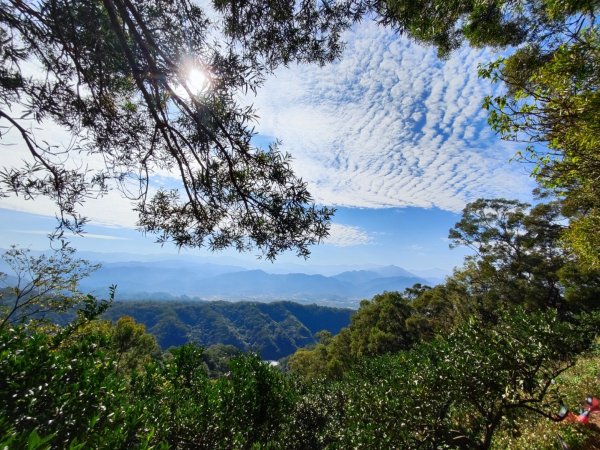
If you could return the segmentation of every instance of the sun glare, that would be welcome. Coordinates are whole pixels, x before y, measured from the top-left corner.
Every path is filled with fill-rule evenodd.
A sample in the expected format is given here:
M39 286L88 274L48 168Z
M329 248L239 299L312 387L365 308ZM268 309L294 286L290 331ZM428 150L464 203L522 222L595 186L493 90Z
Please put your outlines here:
M209 85L209 79L206 73L196 68L192 68L188 73L187 78L187 84L190 91L195 95L201 94L207 90Z
M178 84L174 90L177 95L182 96L187 96L191 95L196 96L203 94L210 88L210 79L207 73L199 68L194 67L184 72L183 84Z

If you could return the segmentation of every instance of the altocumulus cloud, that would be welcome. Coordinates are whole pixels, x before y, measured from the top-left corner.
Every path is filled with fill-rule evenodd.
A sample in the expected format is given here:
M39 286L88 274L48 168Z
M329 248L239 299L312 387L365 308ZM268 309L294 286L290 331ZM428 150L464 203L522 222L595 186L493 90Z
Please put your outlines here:
M340 247L346 247L367 244L372 241L371 237L365 231L358 227L333 223L332 223L329 236L325 239L324 243Z
M292 153L294 170L307 181L316 200L324 204L372 208L414 206L459 211L467 202L479 197L513 197L528 199L533 184L522 165L508 162L517 148L500 141L489 128L481 104L484 96L492 92L489 82L477 78L477 64L494 57L485 51L463 48L446 61L439 61L433 49L422 47L373 23L362 23L346 35L347 46L342 60L324 67L300 66L279 70L269 79L254 101L260 116L258 128L262 135L277 137L283 141L282 150Z
M477 63L493 58L490 54L479 50L461 49L445 62L437 59L434 50L422 47L371 22L365 22L346 34L347 47L341 61L322 67L305 65L279 70L265 84L256 97L247 100L254 102L260 116L257 127L262 135L280 138L283 142L283 150L292 153L294 171L307 181L316 200L327 205L375 208L413 206L459 211L467 202L479 197L515 197L529 201L533 184L522 165L507 162L517 149L500 141L489 129L480 102L492 89L487 81L477 79ZM134 227L137 217L133 211L131 201L112 191L105 197L86 203L80 211L98 225ZM0 198L0 208L54 216L57 206L43 197L34 202L24 202L18 197ZM355 245L369 242L370 237L359 229L334 224L328 243L335 245ZM45 122L37 137L53 142L69 142L68 133L53 124ZM2 152L4 167L20 166L22 159L30 157L23 146L18 145ZM169 172L159 172L158 185L171 185L177 182ZM13 131L4 144L19 144L20 140ZM86 158L85 164L94 167L103 161Z

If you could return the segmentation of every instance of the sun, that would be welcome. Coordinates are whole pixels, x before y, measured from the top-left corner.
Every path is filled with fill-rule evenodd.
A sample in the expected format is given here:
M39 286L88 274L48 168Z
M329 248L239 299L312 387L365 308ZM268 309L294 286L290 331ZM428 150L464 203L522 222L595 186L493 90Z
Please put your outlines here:
M210 80L205 71L195 68L193 68L188 71L186 79L188 89L190 90L192 94L197 95L204 93L208 88L210 84Z
M197 67L193 67L183 71L182 76L181 83L178 83L174 88L175 94L181 97L186 97L190 95L197 96L204 94L210 89L210 78L207 72Z

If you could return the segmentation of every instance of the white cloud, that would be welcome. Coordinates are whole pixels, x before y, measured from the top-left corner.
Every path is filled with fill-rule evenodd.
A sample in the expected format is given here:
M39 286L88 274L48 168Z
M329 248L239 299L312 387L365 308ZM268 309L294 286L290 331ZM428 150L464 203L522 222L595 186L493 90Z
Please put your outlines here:
M98 225L134 228L137 220L137 214L133 211L134 203L124 198L116 191L110 191L108 194L100 198L87 200L79 209L79 213L86 217L93 223ZM55 216L59 213L57 207L50 199L43 197L37 197L34 201L28 200L24 200L22 197L11 196L0 199L0 208L23 212L43 215L48 216Z
M329 236L325 239L324 243L340 247L347 247L367 244L372 241L371 237L365 231L358 227L351 226L333 223L331 226Z
M91 239L108 240L129 240L128 238L111 235L102 234L86 233L79 235L71 233L65 233L65 237L70 238L78 238L83 239L87 238ZM37 230L8 230L9 232L16 233L25 234L44 235L48 235L49 233L45 231Z
M445 62L438 60L433 49L424 48L372 23L363 23L346 36L348 45L341 61L325 67L304 66L280 70L265 85L254 102L260 116L258 128L262 134L283 139L283 149L294 156L293 167L307 181L316 200L328 205L366 207L436 207L453 211L460 211L466 202L482 196L500 196L528 198L533 184L522 166L507 163L515 151L514 147L500 141L489 129L481 105L483 97L492 91L489 81L477 79L477 63L490 59L492 55L480 50L461 49Z
M88 238L89 239L108 240L129 240L128 238L115 236L113 235L100 234L88 233L84 233L81 235L70 235L67 237L84 239Z
M373 23L363 23L346 36L348 45L343 58L336 63L321 68L307 65L279 70L270 78L254 100L260 115L258 129L263 135L282 138L283 149L294 156L293 167L309 184L313 195L318 202L329 205L368 207L435 206L458 212L466 202L481 196L524 197L533 185L522 166L506 163L515 150L498 140L488 128L480 101L490 88L488 82L477 79L476 64L488 56L484 51L462 49L445 62L437 60L434 50L422 48ZM112 191L107 196L86 202L80 212L96 224L134 228L138 216L132 211L133 203ZM3 135L0 156L3 167L20 166L23 159L31 158L14 131ZM56 214L55 204L42 198L27 202L21 197L0 198L0 207L51 216ZM39 139L68 144L68 135L55 124L46 123L34 132ZM84 162L90 167L102 166L101 158L72 158L73 165ZM168 172L160 171L158 184L174 183ZM364 242L368 237L357 232L355 242Z
M98 225L134 228L138 217L134 211L135 201L124 197L113 182L114 188L101 197L88 199L78 208L78 212L93 223ZM16 130L12 129L2 136L0 148L0 168L5 169L22 167L25 161L32 163L33 159L20 136ZM0 208L55 217L59 212L56 204L47 197L39 196L32 200L27 200L20 196L10 195L6 197L0 197ZM31 122L23 121L25 128L33 130L34 135L38 142L49 142L62 150L68 148L72 138L67 131L52 121L48 121L38 124ZM61 154L59 158L69 169L82 167L92 170L100 170L106 166L101 155L96 154L78 153L74 151L70 151L67 158ZM152 178L153 183L149 189L150 196L154 194L159 186L165 185L171 187L175 186L177 182L169 172L161 169L156 171ZM121 188L127 190L127 194L130 198L134 198L139 187L135 180L122 183Z

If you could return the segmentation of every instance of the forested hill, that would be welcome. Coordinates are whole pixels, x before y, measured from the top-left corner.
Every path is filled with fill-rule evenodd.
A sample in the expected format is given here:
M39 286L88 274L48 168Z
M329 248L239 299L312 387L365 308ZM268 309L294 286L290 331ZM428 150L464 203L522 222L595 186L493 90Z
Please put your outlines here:
M133 317L136 322L143 323L148 331L156 336L163 349L173 346L178 346L191 341L206 346L217 344L231 344L244 351L255 350L265 359L277 359L291 354L297 349L316 342L315 333L322 330L327 330L334 334L338 333L342 328L348 326L353 310L313 305L302 305L291 302L276 302L267 304L254 302L157 302L116 302L105 314L105 318L115 320L124 315Z

